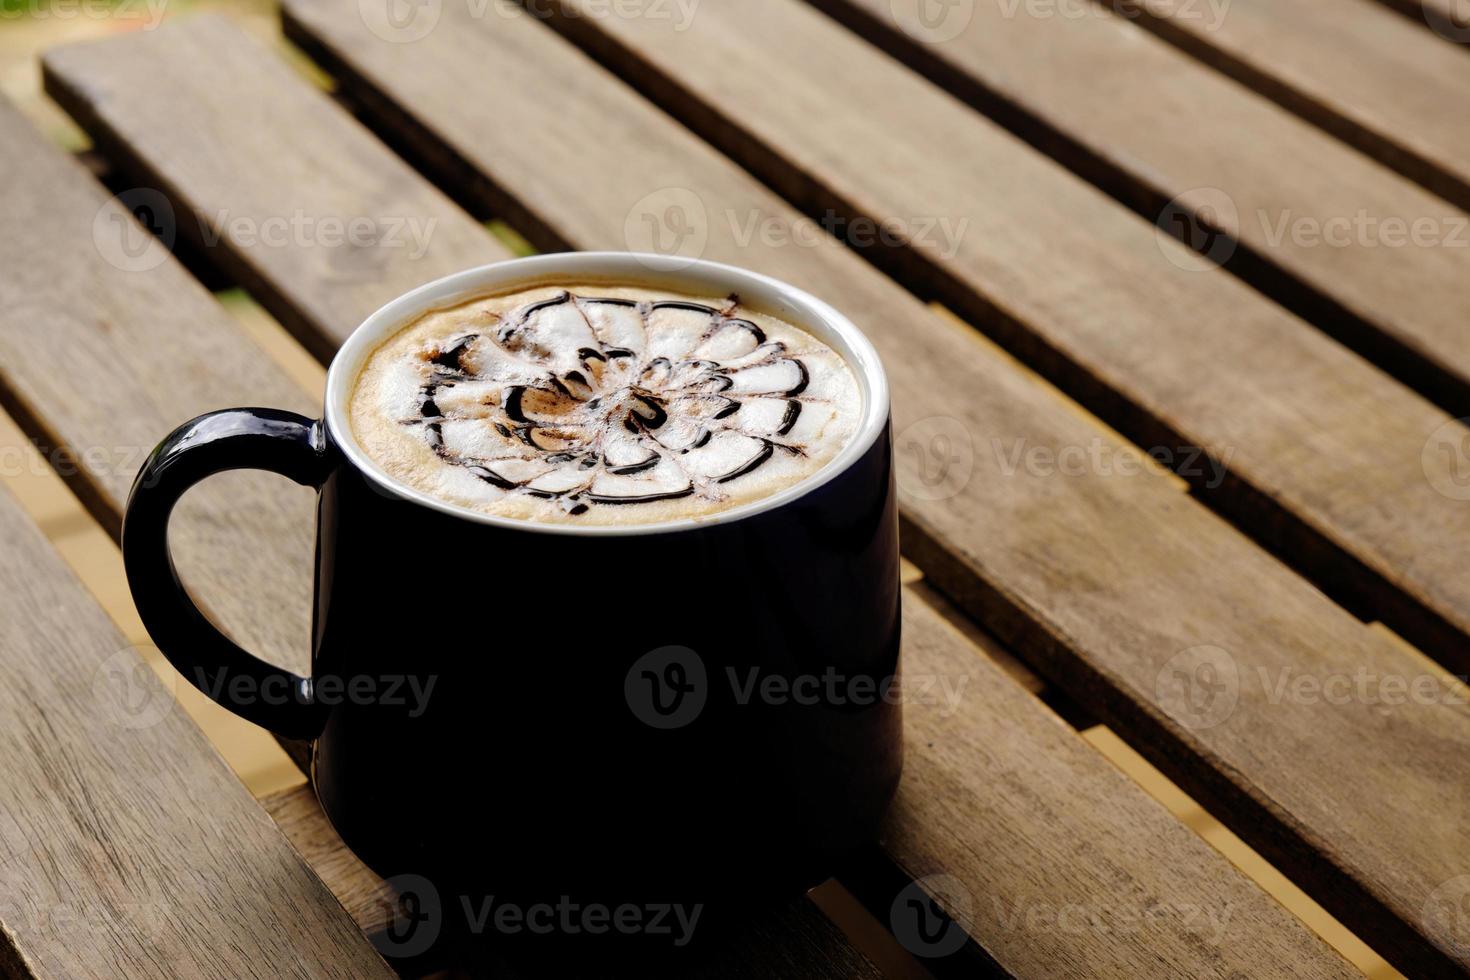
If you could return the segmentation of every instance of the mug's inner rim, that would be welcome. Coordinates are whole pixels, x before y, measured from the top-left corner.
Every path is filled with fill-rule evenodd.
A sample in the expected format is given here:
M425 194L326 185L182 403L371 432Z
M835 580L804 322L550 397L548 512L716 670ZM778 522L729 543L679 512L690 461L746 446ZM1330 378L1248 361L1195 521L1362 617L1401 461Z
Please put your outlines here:
M888 391L878 358L870 342L848 319L824 301L778 280L731 266L656 255L581 252L532 256L472 269L423 285L393 300L367 318L347 339L328 369L325 421L332 440L359 471L398 497L469 520L536 533L598 535L648 534L692 529L740 520L803 496L846 469L869 449L888 421ZM557 285L618 287L668 291L688 296L725 296L738 293L742 308L785 320L838 352L858 385L861 405L858 424L839 453L813 473L780 491L716 513L645 524L550 523L492 514L446 500L410 486L391 475L359 445L351 425L350 401L359 377L369 358L385 343L425 315L509 293Z

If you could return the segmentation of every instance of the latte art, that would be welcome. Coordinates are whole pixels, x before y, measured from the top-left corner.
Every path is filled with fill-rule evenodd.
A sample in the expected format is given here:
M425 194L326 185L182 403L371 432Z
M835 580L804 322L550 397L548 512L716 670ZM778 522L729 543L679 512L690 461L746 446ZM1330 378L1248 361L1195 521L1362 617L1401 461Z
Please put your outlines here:
M507 517L593 525L646 523L712 514L779 491L812 474L841 450L856 427L860 406L856 384L841 356L809 334L775 317L741 309L738 298L706 299L628 288L581 286L527 290L429 314L406 328L371 355L353 394L353 427L360 443L393 477L446 500Z

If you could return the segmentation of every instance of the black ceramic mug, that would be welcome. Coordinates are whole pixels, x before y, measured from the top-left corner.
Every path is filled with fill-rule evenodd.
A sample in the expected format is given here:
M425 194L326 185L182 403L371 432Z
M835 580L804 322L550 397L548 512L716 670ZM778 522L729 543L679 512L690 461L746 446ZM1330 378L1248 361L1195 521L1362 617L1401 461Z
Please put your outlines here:
M132 488L122 546L134 599L155 643L186 678L228 709L282 736L311 742L311 781L330 820L353 851L382 876L418 882L448 920L486 897L522 913L480 923L496 931L547 931L530 918L551 902L553 930L599 934L578 916L606 909L606 932L648 930L656 905L727 906L800 890L825 878L843 855L871 840L900 771L898 540L887 385L874 349L851 322L826 303L777 280L722 265L615 252L531 257L464 272L417 289L372 314L346 342L330 368L323 421L255 407L216 412L183 425L155 449ZM844 356L862 392L862 421L847 446L825 467L792 488L702 519L612 527L541 524L487 515L433 498L394 480L359 448L348 422L352 384L370 352L428 309L546 279L614 280L705 295L739 294L744 305L796 323ZM187 489L212 473L239 468L267 469L319 490L311 677L281 671L239 648L206 620L180 585L165 539L171 509Z

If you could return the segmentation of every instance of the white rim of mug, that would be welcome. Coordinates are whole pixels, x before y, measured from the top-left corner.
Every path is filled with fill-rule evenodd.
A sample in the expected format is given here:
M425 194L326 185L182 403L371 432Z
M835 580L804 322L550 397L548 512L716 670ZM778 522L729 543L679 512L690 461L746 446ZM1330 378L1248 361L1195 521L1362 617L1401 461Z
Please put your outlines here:
M324 417L331 441L358 471L394 496L464 520L531 533L588 536L627 536L676 532L732 523L784 506L826 484L865 456L888 424L890 391L877 352L864 334L833 306L798 288L771 277L721 263L644 253L610 252L549 253L509 260L459 272L416 288L391 301L365 319L341 346L328 371ZM863 406L860 425L838 455L806 479L769 496L713 514L645 524L589 525L539 522L490 514L431 495L394 479L360 447L350 424L349 404L355 380L368 357L393 334L427 312L450 307L524 283L527 289L552 279L633 284L694 294L723 296L738 292L743 306L796 323L842 355L858 383Z

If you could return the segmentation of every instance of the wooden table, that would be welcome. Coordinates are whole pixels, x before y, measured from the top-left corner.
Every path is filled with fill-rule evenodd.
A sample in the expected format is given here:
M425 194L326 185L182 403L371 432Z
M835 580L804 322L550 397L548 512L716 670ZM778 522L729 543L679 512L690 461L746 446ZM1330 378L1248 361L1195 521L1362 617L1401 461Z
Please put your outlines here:
M879 346L893 384L906 557L904 670L917 694L906 707L907 770L878 848L836 875L867 911L845 909L833 890L760 915L699 973L721 976L935 976L1353 976L1341 956L1080 738L1074 725L1102 720L1397 968L1416 977L1470 972L1470 701L1459 675L1470 663L1470 410L1470 54L1450 1L1236 0L1233 4L890 0L431 1L389 13L369 0L284 0L284 32L336 80L335 98L229 22L204 16L46 55L46 89L94 137L112 191L0 103L0 404L47 450L103 526L114 532L140 456L176 423L215 407L257 403L314 412L314 398L245 335L198 279L241 283L322 362L370 310L417 283L521 251L482 223L493 216L536 249L652 249L730 262L780 276L838 303ZM477 947L402 957L401 902L337 842L307 789L253 801L8 496L0 495L0 656L0 971L21 976L386 976L456 963L477 973L525 975ZM208 613L254 650L296 664L308 630L310 499L266 477L202 487L176 525L176 552Z

